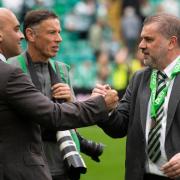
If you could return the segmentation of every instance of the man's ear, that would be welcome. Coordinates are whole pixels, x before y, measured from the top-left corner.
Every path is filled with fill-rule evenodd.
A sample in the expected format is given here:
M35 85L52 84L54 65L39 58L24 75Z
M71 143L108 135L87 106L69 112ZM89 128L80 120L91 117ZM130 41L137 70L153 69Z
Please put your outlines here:
M170 39L169 44L169 50L171 50L175 47L177 46L177 37L176 36L172 36Z
M35 33L33 29L31 28L26 28L25 33L26 39L31 42L34 42L35 40Z

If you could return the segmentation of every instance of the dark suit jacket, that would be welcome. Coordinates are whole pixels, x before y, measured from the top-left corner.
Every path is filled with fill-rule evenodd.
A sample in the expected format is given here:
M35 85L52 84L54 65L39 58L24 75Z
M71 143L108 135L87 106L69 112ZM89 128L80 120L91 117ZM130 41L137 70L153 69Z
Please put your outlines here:
M150 90L149 85L150 81L151 69L147 68L135 74L130 83L124 96L119 105L115 111L110 118L111 121L101 124L100 125L106 133L115 138L127 136L126 151L126 180L142 180L145 172L145 164L146 158L145 145L146 147L145 132L146 120L148 104L150 97ZM167 124L166 130L165 149L168 159L180 151L180 75L177 75L176 79L175 79L170 98L168 107Z
M104 99L100 96L81 103L71 103L55 104L37 90L36 89L29 80L27 76L18 68L0 61L0 180L6 179L11 180L51 180L47 166L47 163L42 148L42 144L40 132L40 125L50 128L60 130L90 125L94 124L108 118L108 113L106 109Z

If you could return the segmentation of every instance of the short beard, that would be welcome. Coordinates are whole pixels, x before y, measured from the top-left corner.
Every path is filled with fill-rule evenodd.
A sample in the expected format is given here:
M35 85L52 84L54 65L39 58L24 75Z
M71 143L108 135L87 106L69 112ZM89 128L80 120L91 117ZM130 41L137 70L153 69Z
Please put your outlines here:
M153 65L152 60L146 59L144 59L144 65L147 66L154 68L154 63Z
M144 59L144 65L154 69L156 69L160 70L162 68L158 65L160 64L156 61L151 60L153 59L150 60L148 59ZM154 63L155 62L157 63Z

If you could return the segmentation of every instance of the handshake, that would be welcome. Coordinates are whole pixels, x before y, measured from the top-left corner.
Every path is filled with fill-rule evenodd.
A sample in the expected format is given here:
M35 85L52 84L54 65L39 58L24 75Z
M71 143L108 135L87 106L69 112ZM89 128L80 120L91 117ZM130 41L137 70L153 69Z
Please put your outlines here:
M100 95L103 96L108 110L110 111L114 109L114 107L115 109L118 103L118 99L119 100L117 91L112 89L111 88L108 84L104 85L97 84L95 88L93 90L91 95L92 97Z

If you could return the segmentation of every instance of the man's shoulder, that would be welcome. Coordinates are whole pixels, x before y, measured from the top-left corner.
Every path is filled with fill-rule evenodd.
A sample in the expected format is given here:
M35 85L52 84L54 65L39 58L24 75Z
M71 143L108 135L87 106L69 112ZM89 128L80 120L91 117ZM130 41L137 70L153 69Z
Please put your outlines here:
M70 69L70 65L67 64L61 61L55 60L55 63L59 64L57 65L59 66L67 68L68 72Z
M15 71L16 68L14 66L7 64L7 63L0 60L0 68L1 66L0 71L0 75L1 79L0 84L0 94L5 92L5 88L9 78L11 75L13 71Z
M141 74L151 71L151 68L149 67L145 67L141 69L136 72L137 74Z
M13 72L17 72L21 71L21 69L11 64L10 64L0 61L0 67L1 65L0 72L0 77L4 77L8 78Z
M11 64L19 67L19 63L17 58L19 57L17 56L13 57L12 57L7 60L9 65L10 64Z
M1 61L0 62L0 66L1 66L0 70L1 72L5 71L9 70L7 71L12 71L17 69L18 68L14 66L5 62Z
M133 86L135 89L139 87L141 83L144 84L144 83L149 81L151 74L152 69L148 67L145 67L145 68L136 72L135 73L130 81L130 84L133 85Z
M21 67L18 59L19 57L23 57L26 58L25 56L25 52L23 52L23 53L17 56L12 57L7 60L8 62L8 64L12 64L18 67Z
M134 77L143 77L145 75L150 75L152 70L151 68L147 67L144 68L138 71L134 74Z

